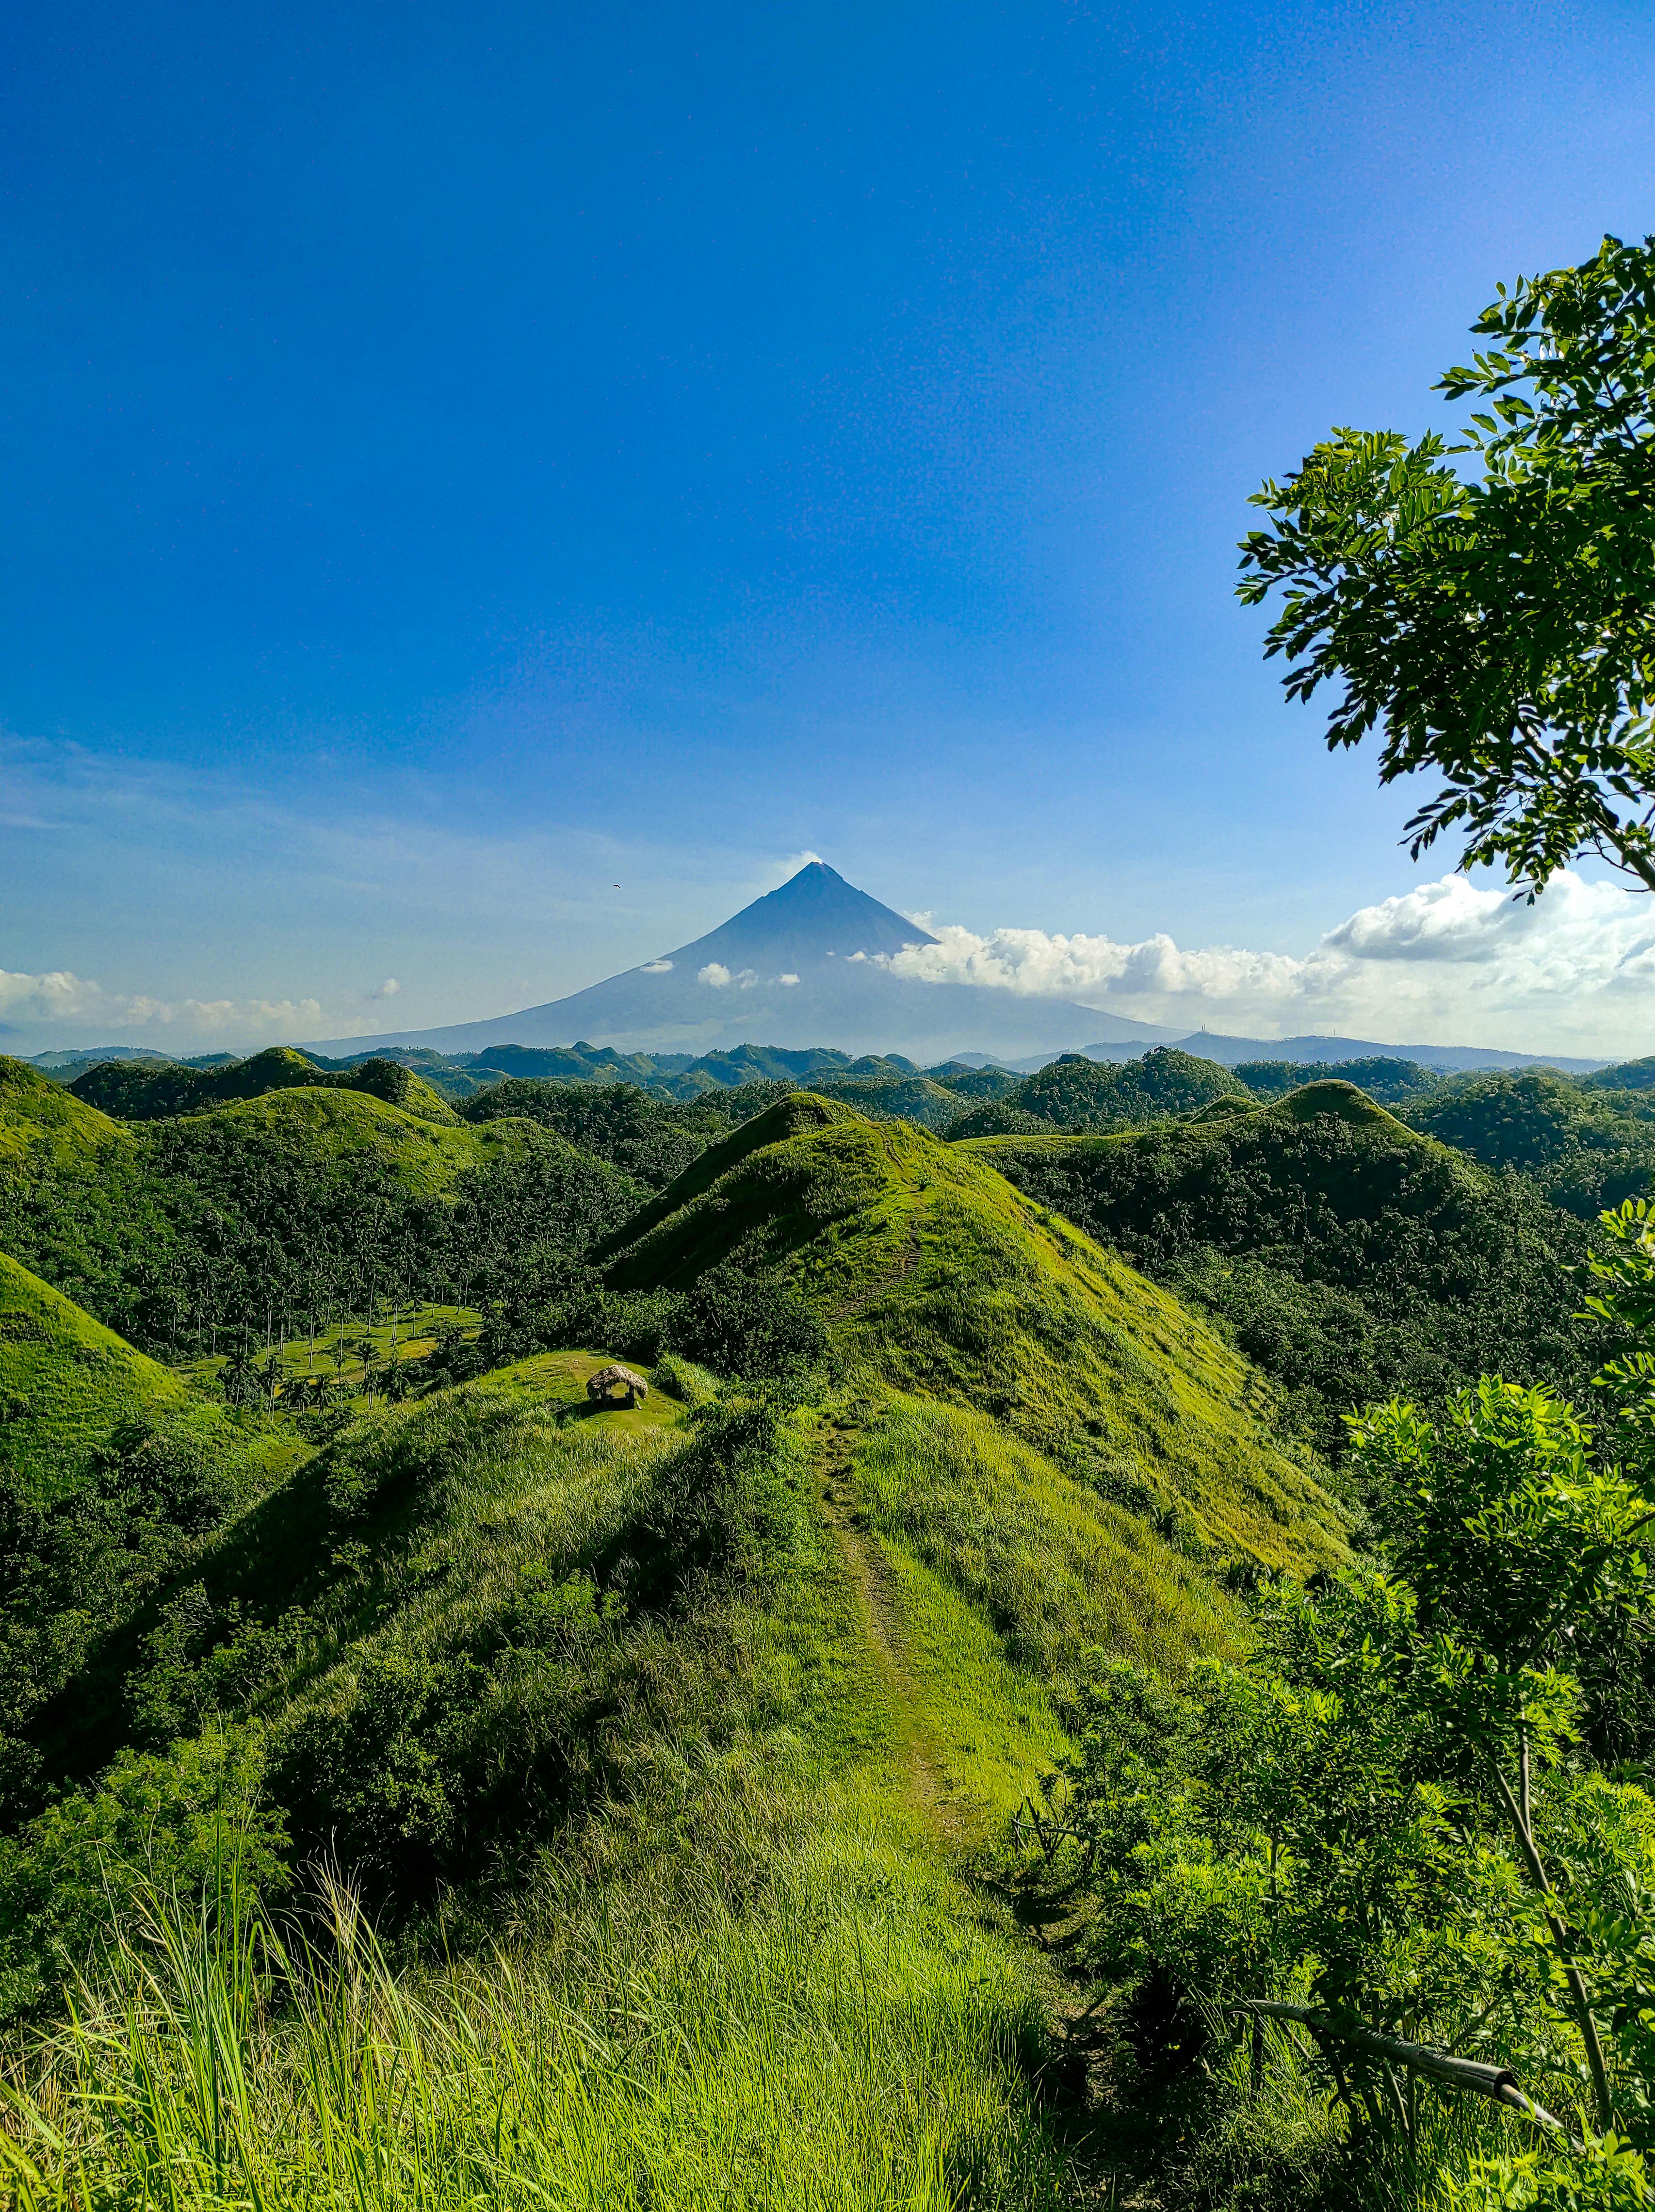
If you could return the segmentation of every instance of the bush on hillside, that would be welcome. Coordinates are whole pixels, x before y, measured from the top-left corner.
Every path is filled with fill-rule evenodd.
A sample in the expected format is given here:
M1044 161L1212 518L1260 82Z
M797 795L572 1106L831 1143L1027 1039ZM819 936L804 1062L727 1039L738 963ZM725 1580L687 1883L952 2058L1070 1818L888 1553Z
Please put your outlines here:
M680 1303L666 1329L669 1346L720 1374L746 1381L790 1382L829 1364L831 1354L828 1331L796 1285L775 1272L758 1267L739 1251L704 1273Z

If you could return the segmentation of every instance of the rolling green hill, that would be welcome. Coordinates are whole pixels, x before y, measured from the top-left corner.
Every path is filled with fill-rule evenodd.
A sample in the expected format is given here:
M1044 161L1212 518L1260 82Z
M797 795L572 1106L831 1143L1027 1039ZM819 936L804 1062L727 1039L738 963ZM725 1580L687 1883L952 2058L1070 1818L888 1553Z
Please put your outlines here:
M176 1413L192 1401L189 1388L4 1254L0 1254L0 1471L35 1495L52 1496L69 1487L88 1459L122 1429L155 1413Z
M897 1389L977 1408L1042 1450L1090 1455L1122 1494L1179 1515L1218 1553L1278 1565L1329 1561L1343 1550L1339 1516L1305 1467L1278 1450L1251 1408L1260 1388L1244 1364L1200 1321L1066 1223L1028 1205L989 1163L904 1122L872 1123L843 1106L800 1093L755 1120L701 1162L611 1238L608 1279L615 1288L685 1290L733 1254L755 1267L778 1267L800 1285L845 1352Z
M400 1406L360 1406L312 1456L215 1484L216 1459L115 1446L62 1514L19 1517L0 1579L0 1651L27 1683L0 1713L0 2013L49 2014L64 1974L143 1911L146 1883L190 1901L228 1863L269 1901L311 1890L318 1862L341 1863L417 1974L418 2000L347 1910L291 2002L274 1944L269 1990L221 2002L244 2117L222 2196L278 2203L366 2155L412 2173L427 2145L524 2202L842 2206L1062 2204L1079 2185L1060 2094L1059 1975L971 1871L1070 1746L1084 1682L1104 1654L1171 1675L1245 1643L1244 1587L1263 1566L1308 1571L1343 1559L1348 1525L1303 1453L1275 1438L1271 1388L1194 1312L1000 1175L987 1148L797 1091L711 1143L658 1192L544 1124L509 1115L439 1125L356 1091L303 1085L113 1133L119 1152L222 1225L215 1253L269 1283L335 1249L357 1273L415 1251L520 1255L554 1234L601 1256L614 1294L695 1291L728 1262L766 1295L770 1270L822 1320L835 1358L789 1389L719 1386L664 1361L641 1407L590 1412L583 1389L605 1345L575 1343ZM161 2086L188 2075L185 2008L159 2003L97 2040L100 2060ZM125 2136L101 2125L72 2154L75 2200L142 2201ZM589 1091L586 1133L658 1170L659 1117ZM272 1425L209 1406L122 1346L131 1371L178 1394L176 1417L270 1454ZM231 1916L203 1920L202 1973L240 1972L211 1951ZM381 2062L398 2093L351 2102ZM63 1341L117 1349L82 1316ZM379 1243L348 1241L383 1213Z
M1187 1114L1226 1095L1248 1096L1244 1087L1229 1070L1176 1048L1159 1048L1132 1061L1098 1063L1079 1054L1065 1054L1001 1095L961 1114L946 1129L951 1139L966 1139L1045 1129L1072 1133L1102 1132Z
M1555 1204L1586 1220L1630 1196L1646 1195L1655 1176L1655 1108L1646 1086L1582 1083L1545 1068L1461 1077L1444 1083L1406 1112L1410 1124L1492 1168L1522 1171Z
M23 1063L0 1056L0 1247L124 1334L154 1342L167 1300L165 1284L179 1255L180 1194L167 1191L152 1171L144 1140Z
M1421 1099L1437 1089L1445 1079L1439 1074L1416 1063L1388 1056L1371 1056L1347 1062L1296 1062L1262 1060L1238 1064L1232 1071L1249 1090L1262 1097L1275 1097L1317 1081L1340 1080L1354 1085L1378 1102L1393 1107Z
M292 1462L299 1449L293 1437L236 1419L224 1406L208 1400L10 1258L0 1252L0 1478L31 1498L48 1502L71 1491L112 1445L130 1448L143 1438L161 1437L167 1450L211 1460L227 1480L252 1482Z
M0 1226L17 1257L138 1343L176 1358L214 1351L222 1330L258 1340L328 1316L368 1316L376 1299L442 1297L478 1289L521 1252L550 1245L576 1251L634 1210L644 1186L533 1122L509 1116L471 1126L416 1115L356 1088L284 1087L200 1112L124 1127L26 1069L0 1096Z
M573 1417L532 1364L366 1422L231 1525L119 1623L39 1730L64 1792L0 1848L0 1996L11 2014L40 2004L151 1869L185 1895L225 1856L277 1896L317 1850L347 1859L379 1912L417 1944L421 1908L442 1895L422 2000L411 2006L362 1923L339 1922L341 1951L309 1986L321 2004L226 2003L240 2087L234 2187L246 2201L285 2202L328 2166L336 2096L365 2085L353 2027L313 2077L337 1972L372 2008L377 2057L406 2087L346 2122L338 2141L402 2167L429 2089L450 2112L429 2139L504 2200L697 2205L888 2207L945 2202L960 2175L985 2207L1061 2202L1063 2146L1041 2078L1053 2051L1049 1977L1006 1917L952 1870L989 1808L1003 1818L1063 1739L1039 1677L945 1567L959 1541L911 1477L910 1427L881 1443L876 1517L904 1528L899 1569L818 1501L831 1425L733 1401L690 1430ZM152 2108L167 2109L187 2048L173 2015L149 2006L134 2030L100 2046L149 2076ZM79 2189L113 2197L131 2147L106 2127L73 2158ZM993 1460L973 1478L989 1481L1039 1521L1042 1470ZM76 1784L74 1765L115 1716L130 1738L100 1775ZM1041 1605L1031 1580L1012 1607L1032 1655ZM963 1471L976 1444L964 1414L951 1449ZM1052 1591L1077 1598L1083 1632L1092 1596L1085 1578Z
M922 1075L871 1079L839 1077L822 1084L818 1094L845 1103L872 1119L903 1118L939 1132L958 1118L961 1111L961 1093L955 1087Z
M1514 1176L1490 1176L1463 1155L1421 1134L1345 1082L1317 1082L1250 1114L1107 1138L1007 1138L977 1141L965 1149L1231 1326L1239 1346L1293 1395L1304 1430L1326 1452L1339 1449L1343 1411L1401 1389L1429 1400L1487 1370L1541 1376L1578 1389L1595 1369L1604 1346L1573 1317L1579 1295L1561 1270L1585 1256L1585 1231Z
M60 1087L25 1062L0 1055L0 1171L33 1173L49 1165L63 1167L92 1161L121 1145L122 1133L108 1115Z
M425 1119L450 1123L455 1116L448 1101L418 1073L392 1059L374 1056L339 1071L325 1070L292 1048L273 1047L245 1060L210 1066L139 1060L113 1060L98 1064L76 1077L70 1087L76 1097L114 1117L139 1121L199 1112L215 1105L254 1099L277 1090L297 1087L329 1088L365 1092Z
M747 1093L721 1092L706 1101L684 1102L655 1095L632 1083L576 1084L507 1077L465 1101L459 1110L465 1122L478 1127L506 1116L530 1120L656 1189L662 1188L691 1164L706 1146L727 1134L731 1125L730 1100L747 1103ZM768 1095L751 1103L755 1111L773 1102Z

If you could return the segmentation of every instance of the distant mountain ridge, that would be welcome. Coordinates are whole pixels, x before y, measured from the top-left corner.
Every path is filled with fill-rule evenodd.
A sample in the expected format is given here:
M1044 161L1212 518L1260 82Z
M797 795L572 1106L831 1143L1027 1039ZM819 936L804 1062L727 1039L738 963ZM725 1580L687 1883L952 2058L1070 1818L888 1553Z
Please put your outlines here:
M703 937L557 1001L513 1014L435 1029L319 1041L301 1048L336 1055L396 1045L464 1053L502 1044L553 1048L584 1042L626 1052L686 1052L693 1055L735 1048L757 1036L784 1048L829 1046L856 1054L896 1048L918 1061L936 1061L970 1048L990 1054L1078 1048L1097 1036L1142 1047L1171 1038L1173 1031L1050 995L1026 995L972 985L924 982L892 975L883 963L906 947L935 943L928 932L855 887L824 862L816 861Z

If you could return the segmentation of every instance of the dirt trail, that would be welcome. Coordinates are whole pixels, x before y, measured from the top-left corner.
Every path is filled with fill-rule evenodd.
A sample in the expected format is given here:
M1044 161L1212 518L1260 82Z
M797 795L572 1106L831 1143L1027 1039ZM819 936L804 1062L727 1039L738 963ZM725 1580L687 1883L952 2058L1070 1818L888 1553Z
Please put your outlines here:
M959 1825L942 1771L929 1745L923 1719L925 1691L909 1659L906 1634L891 1571L867 1528L853 1463L855 1431L829 1431L818 1462L823 1516L840 1547L866 1626L869 1644L891 1695L895 1721L894 1753L904 1773L910 1801L940 1836L951 1842L960 1840Z
M916 1192L907 1216L905 1248L899 1261L871 1285L831 1311L829 1318L835 1321L855 1318L885 1292L912 1273L920 1256L919 1231L925 1208ZM887 1136L883 1140L893 1167L900 1167L894 1147Z

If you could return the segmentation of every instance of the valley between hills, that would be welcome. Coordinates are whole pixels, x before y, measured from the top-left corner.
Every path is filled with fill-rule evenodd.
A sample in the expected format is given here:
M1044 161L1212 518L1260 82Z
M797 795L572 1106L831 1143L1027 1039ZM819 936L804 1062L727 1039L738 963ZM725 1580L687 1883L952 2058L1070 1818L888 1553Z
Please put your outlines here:
M1119 1838L1122 1765L1177 1737L1215 1683L1246 1683L1263 1594L1361 1587L1389 1510L1348 1410L1400 1395L1436 1403L1501 1360L1579 1397L1625 1333L1579 1288L1610 1208L1655 1165L1655 1067L1447 1075L1407 1063L1227 1068L1165 1046L1120 1064L1065 1056L1032 1073L749 1051L685 1097L594 1066L448 1086L383 1054L332 1068L284 1048L206 1067L125 1060L69 1073L0 1060L1 1998L15 2058L9 2156L18 2202L891 2206L1336 2203L1372 2152L1362 2114L1278 2057L1264 2101L1191 1962L1247 1887L1244 1852ZM1612 1638L1585 1673L1585 1738L1630 1771L1655 1726L1645 1646ZM640 1387L594 1398L595 1376L618 1362ZM1156 1786L1194 1808L1194 1771Z

